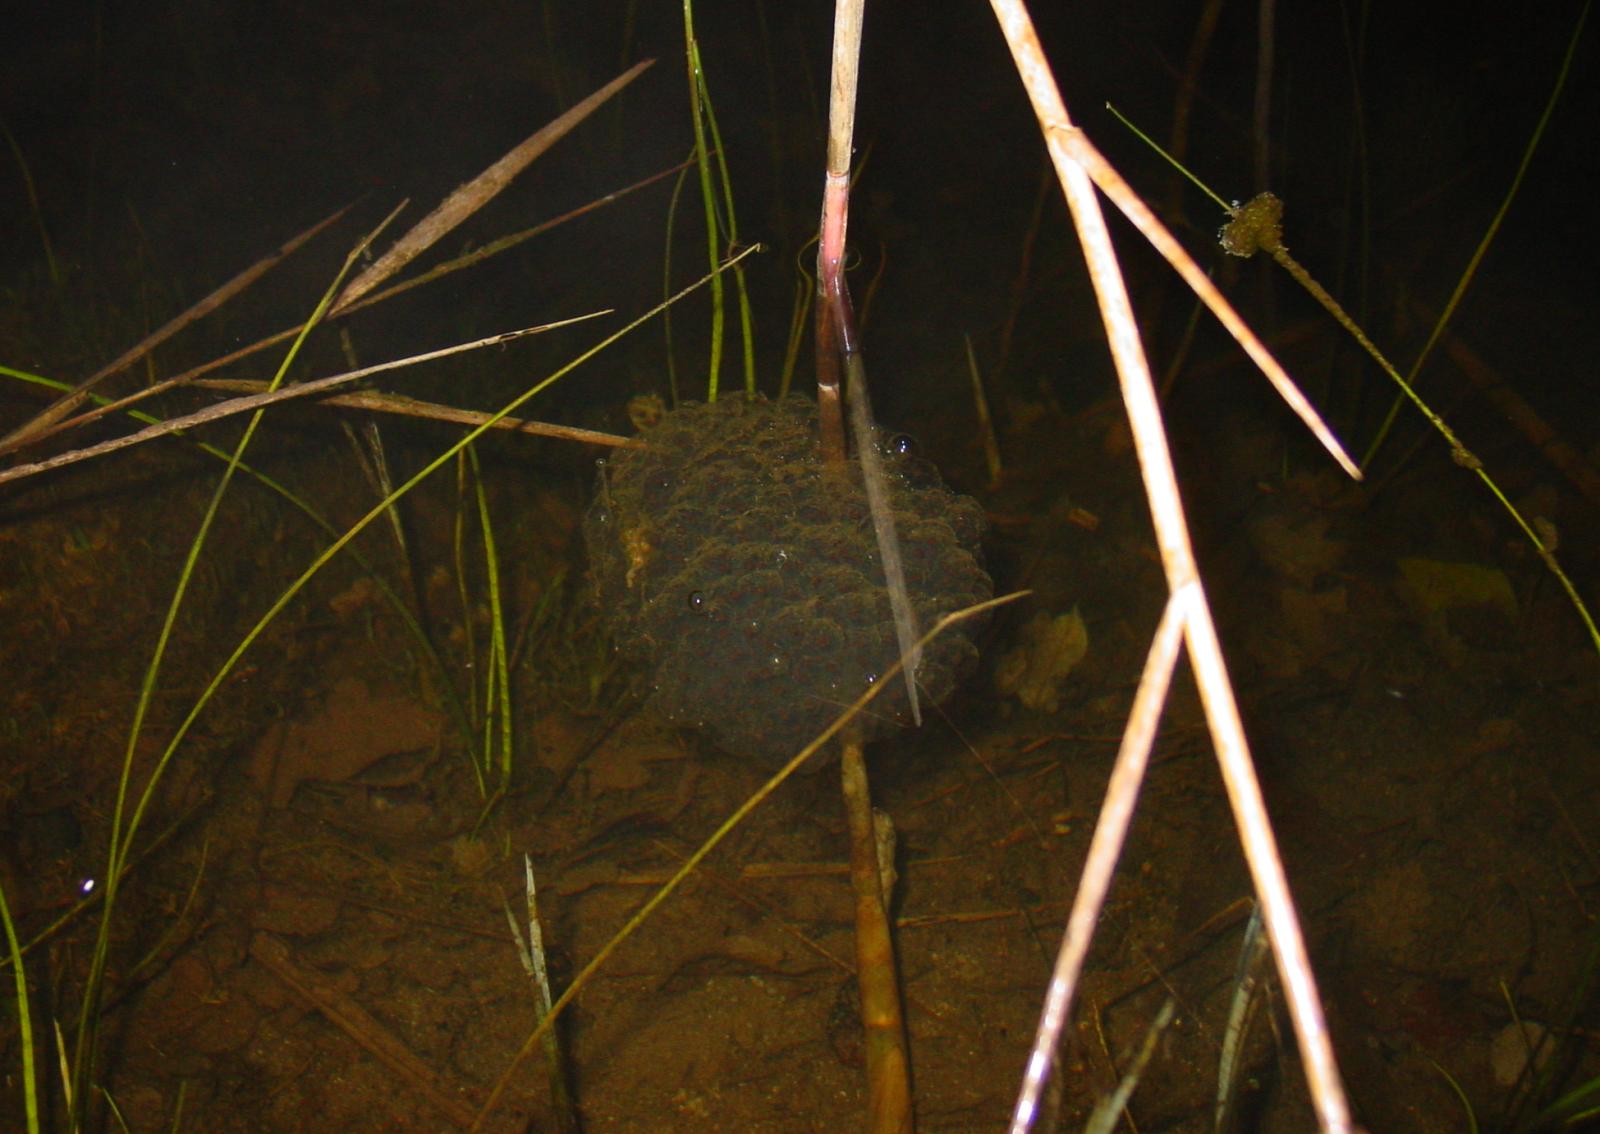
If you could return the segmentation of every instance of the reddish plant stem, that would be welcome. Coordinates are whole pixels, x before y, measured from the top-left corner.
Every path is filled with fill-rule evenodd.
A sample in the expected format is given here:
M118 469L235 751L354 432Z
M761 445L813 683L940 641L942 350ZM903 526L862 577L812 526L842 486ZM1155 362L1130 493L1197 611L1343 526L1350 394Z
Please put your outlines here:
M817 267L816 356L821 451L825 465L843 464L845 451L841 380L841 357L854 352L857 345L853 317L843 273L849 190L848 171L829 170L826 175Z

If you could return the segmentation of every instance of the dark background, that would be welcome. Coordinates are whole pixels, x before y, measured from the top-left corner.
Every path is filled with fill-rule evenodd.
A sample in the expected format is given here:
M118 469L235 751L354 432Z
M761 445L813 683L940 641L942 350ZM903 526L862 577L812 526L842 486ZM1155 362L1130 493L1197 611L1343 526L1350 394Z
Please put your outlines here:
M379 5L14 5L0 60L0 111L32 173L43 218L78 310L112 311L152 326L333 208L360 199L354 219L262 291L250 316L228 314L191 343L258 330L270 299L302 311L359 230L408 197L407 223L551 117L640 57L660 62L435 252L432 259L549 217L682 159L692 143L677 4ZM1488 224L1557 75L1577 6L1543 4L1531 15L1491 5L1286 6L1278 15L1270 187L1288 202L1286 241L1315 275L1369 319L1403 364L1421 339L1392 313L1399 291L1438 309ZM868 342L883 413L896 417L965 376L959 332L972 332L981 362L993 366L1043 165L1038 134L986 5L877 2L869 7L857 142L866 165L852 212L857 294L887 257ZM1591 443L1595 383L1584 378L1595 340L1593 35L1580 44L1567 92L1459 322L1541 407ZM695 15L740 205L741 237L772 249L751 268L765 371L781 352L798 248L812 230L820 193L830 5L703 3ZM668 188L662 185L542 241L497 268L431 289L422 301L361 326L369 353L388 355L607 303L630 315L659 295ZM1166 166L1105 111L1106 102L1164 141L1198 7L1158 3L1039 5L1035 15L1072 112L1133 183L1161 203L1172 201ZM1064 208L1051 190L1006 379L1029 391L1038 383L1069 404L1106 391L1108 381ZM1199 80L1188 162L1229 201L1251 196L1251 105L1257 44L1253 7L1226 5ZM0 251L13 304L48 297L39 234L15 159L0 178ZM126 345L127 323L105 316L71 334L37 334L39 357L11 360L80 374ZM1192 189L1169 218L1205 263L1218 259L1210 238L1224 217ZM682 204L679 281L703 264L698 198ZM1257 320L1292 319L1310 308L1280 285L1282 308L1233 289ZM1168 285L1135 240L1124 239L1143 303ZM637 345L623 389L649 385L662 350L656 334ZM1356 86L1366 126L1366 160L1355 159ZM685 313L677 332L687 344L703 321ZM1154 308L1169 322L1188 310L1181 301ZM1175 332L1153 329L1157 360Z

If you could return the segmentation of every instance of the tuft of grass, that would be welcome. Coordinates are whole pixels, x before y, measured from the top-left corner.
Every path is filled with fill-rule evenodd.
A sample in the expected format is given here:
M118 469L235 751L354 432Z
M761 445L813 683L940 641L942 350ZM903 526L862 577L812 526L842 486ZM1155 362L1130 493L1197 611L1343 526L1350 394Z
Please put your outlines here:
M1526 1128L1534 1131L1575 1129L1595 1119L1600 1118L1600 1076L1596 1076L1577 1086L1548 1105L1535 1115Z
M695 165L697 169L706 227L708 261L713 270L724 258L739 253L738 228L726 156L694 30L693 0L683 0L685 55L690 87ZM725 295L720 273L715 273L711 281L712 322L709 360L707 367L707 401L717 400L725 333ZM756 390L753 315L742 267L733 269L738 300L742 333L746 396L753 396Z
M377 517L393 517L397 500L456 457L470 465L476 485L475 509L481 530L494 628L490 645L489 683L483 701L482 783L490 806L503 790L512 770L510 671L513 649L506 634L498 549L472 442L551 384L721 273L727 265L713 264L712 272L632 321L516 397L498 413L476 425L401 486L380 494L384 498L354 525L341 533L305 502L243 461L262 422L262 406L250 416L231 451L201 446L225 464L187 549L134 704L115 794L99 918L70 1052L59 1023L56 1030L66 1128L85 1129L92 1100L100 1094L112 1120L122 1123L115 1100L98 1088L96 1066L101 1056L100 1022L111 960L112 927L121 910L118 900L157 790L196 721L253 644L318 571L352 543ZM329 543L265 611L222 662L177 725L142 782L136 782L134 760L149 723L157 685L173 647L179 616L193 603L214 525L239 473L252 476L294 504L332 537ZM38 1086L40 1071L28 1002L24 953L4 897L0 892L0 922L4 922L18 1000L24 1092L30 1134L39 1129ZM342 286L383 225L352 249L304 324L296 329L267 391L279 390L308 340L337 307ZM361 564L397 610L436 669L443 670L436 652L410 610L382 577ZM62 391L76 392L104 407L113 403L97 393L2 366L0 375ZM174 926L181 924L199 886L198 874ZM373 288L382 278L370 270L357 280ZM159 426L159 419L128 409L130 416ZM456 697L457 714L465 726L470 716ZM548 600L537 607L541 617L549 615ZM527 142L517 151L530 161ZM174 1122L181 1120L182 1091ZM170 939L165 935L155 948L161 950Z
M514 761L510 668L510 655L500 581L500 563L482 471L475 446L467 446L457 457L458 500L464 494L469 473L482 547L483 566L490 618L490 639L482 666L486 677L476 721L482 739L473 752L473 764L484 805L478 827L509 787ZM464 545L465 509L460 507L457 514L456 537L457 576L467 648L474 662L471 672L476 675L478 661L473 641L474 608L467 592Z
M177 618L189 593L209 531L259 423L260 412L253 416L232 453L188 552L136 704L117 787L100 920L83 993L76 1040L64 1082L74 1127L82 1127L87 1117L80 1109L91 1096L98 1050L98 1028L119 884L126 870L132 848L160 781L203 711L258 638L326 565L373 523L388 515L398 500L459 455L499 421L683 297L708 283L706 276L620 328L511 400L498 412L459 438L334 539L278 596L228 654L177 725L140 791L134 793L133 760ZM283 378L313 327L320 322L346 273L370 241L370 237L353 251L281 365L275 383ZM502 691L495 702L499 734L504 739L510 726L504 691L510 686L502 633L499 670Z

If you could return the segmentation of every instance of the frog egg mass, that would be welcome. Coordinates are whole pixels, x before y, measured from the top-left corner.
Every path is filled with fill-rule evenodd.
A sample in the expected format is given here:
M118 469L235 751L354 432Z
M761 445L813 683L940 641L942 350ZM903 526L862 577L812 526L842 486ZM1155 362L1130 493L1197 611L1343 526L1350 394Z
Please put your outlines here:
M868 505L856 462L825 469L818 451L816 406L796 396L778 402L732 395L710 404L684 404L641 433L642 446L622 450L603 465L584 529L596 591L620 653L639 668L648 708L674 724L702 729L716 745L733 754L780 762L801 750L898 658L895 630ZM924 633L942 616L991 598L992 584L979 559L985 518L977 502L952 492L902 434L878 436L912 608ZM916 677L928 702L944 700L975 664L981 617L953 624L926 646ZM886 736L910 721L904 682L896 678L860 715L863 740Z

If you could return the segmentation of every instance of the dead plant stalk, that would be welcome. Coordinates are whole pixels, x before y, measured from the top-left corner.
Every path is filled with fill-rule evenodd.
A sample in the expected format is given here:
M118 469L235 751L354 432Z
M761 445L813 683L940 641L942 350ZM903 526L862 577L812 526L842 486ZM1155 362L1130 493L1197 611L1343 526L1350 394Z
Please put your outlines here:
M1078 155L1088 145L1071 121L1022 0L990 0L1036 114L1083 247L1117 371L1152 515L1170 595L1166 631L1157 635L1158 647L1182 628L1240 836L1267 923L1320 1129L1326 1134L1349 1134L1353 1126L1300 929L1264 806L1189 539L1153 384L1125 287L1088 171ZM1071 1002L1077 975L1087 942L1075 942L1073 925L1092 926L1093 916L1080 923L1076 910L1067 930L1011 1125L1013 1134L1031 1129ZM1119 178L1101 185L1125 213L1135 208L1148 212ZM1155 667L1169 672L1176 663L1176 650L1152 650ZM1132 796L1108 800L1108 807L1132 808ZM1141 692L1155 692L1157 685L1148 674ZM1131 745L1136 722L1131 718L1125 749ZM1113 787L1125 792L1129 786L1114 776Z
M466 184L456 190L357 278L351 281L333 305L331 314L341 313L374 288L386 281L497 195L532 162L655 62L648 58L634 65L547 124Z
M877 460L864 365L848 287L843 277L848 212L849 176L865 0L837 0L835 8L828 138L823 211L819 228L816 328L820 447L824 464L837 472L844 468L845 456L839 382L841 368L848 376L848 397L856 448L891 603L911 713L920 724L915 677L920 651L914 617L907 599L893 519ZM910 1075L895 955L881 885L867 775L859 738L850 734L842 744L842 794L850 830L852 882L856 897L856 945L869 1096L868 1130L875 1134L910 1134L913 1128Z
M559 215L470 250L407 279L370 292L341 310L337 317L348 316L472 266L586 214L616 202L683 169L681 163L603 195ZM201 377L292 339L304 329L301 324L268 335L250 344L142 388L113 401L104 401L93 409L40 429L25 440L32 445L56 433L78 428L166 392L188 385L208 386ZM132 364L176 330L200 318L238 290L230 282L162 329L162 340L153 335L103 370L107 376ZM393 411L476 425L481 419L445 416L444 406L434 414L413 413L414 407L398 410L392 403L387 407ZM344 214L343 209L284 247L278 255L283 255ZM357 405L345 395L323 399L324 404L344 404L360 408L384 408ZM212 389L228 388L211 384ZM0 454L6 450L0 441Z
M348 314L485 258L598 206L615 200L666 175L657 174L540 225L489 244L382 291L375 290L501 192L524 169L653 63L644 59L535 132L471 180L456 189L345 289L327 316L331 318ZM0 439L0 455L69 428L76 428L166 390L188 383L209 372L301 334L304 326L293 327L73 418L66 417L85 402L98 382L131 366L168 339L242 293L266 273L349 211L348 205L289 240L275 252L264 257L73 388L33 419ZM401 201L391 219L409 202Z
M501 333L484 338L303 383L275 388L225 401L177 418L162 421L132 433L35 462L18 465L0 472L0 483L16 480L117 451L218 420L292 400L316 396L378 373L397 369L467 351L504 344L529 335L543 332L595 317L606 312L595 312L548 324ZM481 428L489 428L504 415L484 419Z
M910 1134L912 1123L909 1064L906 1050L904 1021L897 979L897 968L875 835L873 813L861 743L857 737L847 735L841 747L841 785L850 833L850 872L856 907L856 968L869 1081L869 1114L867 1129L875 1134Z

